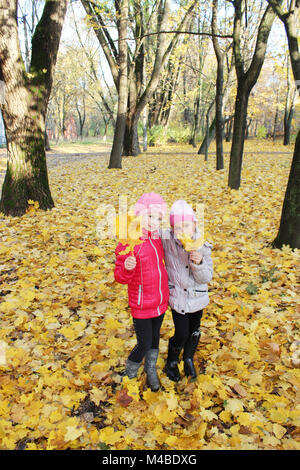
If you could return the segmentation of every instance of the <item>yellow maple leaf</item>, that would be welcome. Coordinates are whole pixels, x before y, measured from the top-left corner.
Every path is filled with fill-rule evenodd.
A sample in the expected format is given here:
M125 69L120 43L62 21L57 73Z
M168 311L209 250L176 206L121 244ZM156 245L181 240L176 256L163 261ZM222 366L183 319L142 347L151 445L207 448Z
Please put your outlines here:
M177 414L175 411L170 411L166 405L162 403L160 403L155 407L154 414L159 421L163 424L168 424L173 423L175 418L176 418Z
M82 427L78 428L75 424L74 426L68 426L66 427L67 431L65 434L64 438L66 442L75 440L82 435L85 431L86 430Z
M97 246L95 247L94 248L94 254L98 256L101 256L101 258L104 254L104 250L103 250Z
M176 409L178 405L178 400L175 394L170 394L169 398L166 399L166 402L169 410L172 411Z
M91 401L93 401L98 407L100 402L100 401L104 401L106 398L107 397L106 390L96 389L98 388L94 387L93 388L90 392Z
M165 441L167 445L171 447L174 446L174 445L177 441L177 437L175 436L169 436Z
M138 239L142 236L142 221L141 216L136 216L131 212L125 212L116 217L116 234L118 238L124 245L128 245L125 249L120 252L121 255L126 254L132 251L136 245L143 243L143 240Z
M196 250L202 246L203 244L203 237L200 236L198 239L194 240L189 236L187 234L181 233L183 234L178 235L178 238L181 242L185 250L189 252L195 250Z
M83 320L79 321L76 321L71 323L69 327L66 326L60 329L60 333L64 335L67 339L72 341L73 340L82 335L83 331L84 330L86 326L86 322Z
M119 431L115 431L114 427L110 426L101 429L100 432L100 440L105 443L109 445L112 445L119 441L123 438L123 432Z
M273 426L273 432L277 439L281 439L287 431L286 428L276 423L274 423Z
M127 389L127 394L131 397L136 401L139 401L139 383L136 378L130 379L129 378L125 376L123 379L123 383L124 385Z
M238 399L233 398L227 400L225 406L225 410L230 412L234 415L239 412L243 411L244 410L242 402Z
M226 423L230 423L232 421L231 414L230 415L229 411L222 411L219 415L219 417L222 421Z
M106 328L109 329L118 329L123 326L118 320L108 317L110 318L106 318L105 323Z
M145 401L149 404L153 403L157 401L157 393L150 390L152 389L148 388L147 389L147 390L143 392L143 397Z
M218 419L218 417L215 413L210 410L207 410L203 408L201 412L200 411L200 416L206 421L210 421L214 419Z

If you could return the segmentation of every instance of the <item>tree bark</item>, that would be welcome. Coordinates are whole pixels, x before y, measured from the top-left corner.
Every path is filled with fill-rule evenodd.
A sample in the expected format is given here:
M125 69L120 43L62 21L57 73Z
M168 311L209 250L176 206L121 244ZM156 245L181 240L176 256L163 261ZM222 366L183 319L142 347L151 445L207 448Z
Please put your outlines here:
M2 189L0 209L5 215L20 216L24 214L28 207L28 200L38 201L40 208L44 210L51 209L54 205L49 186L46 161L45 144L45 117L52 84L53 75L62 27L67 7L67 0L46 1L42 16L35 30L32 40L32 53L29 73L27 73L21 56L18 33L17 14L17 0L4 0L4 7L0 11L0 55L2 59L0 63L1 74L5 84L5 102L2 111L7 141L8 156L6 173Z

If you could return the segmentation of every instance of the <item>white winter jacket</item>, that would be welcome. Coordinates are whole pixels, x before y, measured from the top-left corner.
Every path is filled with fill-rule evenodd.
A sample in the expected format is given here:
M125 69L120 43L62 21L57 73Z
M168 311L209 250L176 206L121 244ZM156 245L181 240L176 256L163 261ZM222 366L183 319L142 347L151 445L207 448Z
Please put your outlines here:
M209 301L208 290L208 283L212 280L213 274L213 264L211 254L212 244L206 241L203 246L196 250L201 252L203 256L202 262L198 265L189 260L190 254L183 247L182 243L178 239L174 237L174 231L171 229L163 229L160 234L163 245L165 257L165 263L168 274L168 281L170 294L169 301L169 306L177 312L182 314L195 312L204 308L208 305ZM192 238L197 239L201 235L199 230L196 226L196 231Z

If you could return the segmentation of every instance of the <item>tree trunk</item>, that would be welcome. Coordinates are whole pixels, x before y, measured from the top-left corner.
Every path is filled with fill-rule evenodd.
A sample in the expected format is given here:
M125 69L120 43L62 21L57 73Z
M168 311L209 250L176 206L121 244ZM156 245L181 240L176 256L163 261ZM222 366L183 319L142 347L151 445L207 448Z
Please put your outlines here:
M208 150L209 132L209 116L211 111L214 104L214 101L212 101L207 111L206 116L206 138L205 157L205 161L209 160L208 159Z
M217 31L218 0L213 0L213 6L211 26L213 35L212 39L215 52L217 60L217 69L216 92L216 115L215 119L216 131L216 169L219 170L224 168L223 142L224 136L223 108L223 97L224 75L224 52L222 52L217 39L215 35Z
M115 131L108 169L109 168L122 168L122 150L123 146L126 122L126 117L128 97L128 87L127 54L127 44L126 40L127 34L128 12L128 0L120 0L119 6L119 42L119 72L118 89L119 93L118 100L118 108Z
M223 74L224 76L223 67L223 59L218 61L217 72L216 95L216 120L215 118L216 126L216 169L219 170L224 168L224 162L223 145L224 133L223 110Z
M31 199L38 202L40 208L44 210L51 209L54 205L49 188L45 150L45 120L47 107L50 94L62 27L67 7L67 0L45 2L43 13L32 38L32 52L29 73L26 72L20 49L17 19L17 2L12 0L5 0L5 8L0 9L0 72L6 87L5 102L2 112L6 132L8 153L7 170L3 184L0 205L0 211L6 215L17 216L23 215L28 207L28 200Z
M194 116L192 132L191 138L189 142L195 149L196 147L196 137L199 126L199 120L200 100L200 96L198 95L194 104Z
M51 149L49 139L48 134L45 128L45 149L46 151L50 151Z
M209 128L208 139L208 149L212 141L215 137L216 129L216 118L214 117L212 122L211 123ZM206 139L207 141L206 134L203 140L199 149L198 154L205 154L206 144ZM231 117L225 119L224 121L224 125L230 122L230 126L233 120L233 116L229 116Z
M230 142L232 138L232 133L233 121L233 117L231 117L228 121L226 136L226 142Z
M8 156L7 165L7 169L2 189L2 195L0 203L0 211L7 215L16 216L20 216L24 214L28 206L28 200L38 201L40 208L44 210L51 209L54 205L49 186L46 161L45 144L45 131L43 119L38 120L35 114L27 108L25 116L17 116L14 120L9 122L6 113L2 114L6 129Z
M273 134L272 136L274 142L276 139L276 134L278 121L279 111L279 95L277 91L276 109L275 112L273 128Z
M235 104L234 126L233 133L232 145L231 149L229 170L228 185L232 188L237 190L240 186L241 178L242 162L246 127L247 113L248 102L249 96L249 92L246 87L242 83L238 86Z
M216 121L214 116L213 120L210 125L208 135L207 137L206 128L205 126L205 136L198 151L198 154L205 154L206 148L206 147L209 148L210 144L215 137L216 125Z
M142 63L145 59L144 48L141 37L145 31L147 23L141 3L137 1L133 2L133 13L130 18L137 53L134 54L128 53L129 58L128 69L128 88L129 104L127 113L126 126L123 147L123 155L138 155L140 151L138 139L138 120L143 110L150 100L157 87L159 81L161 70L177 42L182 30L186 25L193 12L196 0L192 4L185 12L183 18L169 43L165 31L167 27L169 19L171 7L171 0L160 0L157 5L157 29L155 57L152 71L144 91L141 93L142 83L143 85L142 74L143 68ZM113 39L110 35L108 23L106 24L100 8L95 8L95 2L91 2L86 0L80 0L87 14L95 19L93 26L94 30L109 64L110 68L117 91L119 92L118 75L119 58ZM135 94L136 99L133 107L130 105ZM118 0L115 3L117 13L118 7ZM117 24L120 20L119 13L117 16Z
M138 137L138 119L136 116L132 116L128 113L127 113L125 130L123 150L123 156L138 156L141 152Z
M290 144L290 137L291 133L292 121L294 115L295 107L295 100L297 95L297 91L296 89L292 100L290 104L288 103L287 103L285 108L284 123L284 140L283 144L286 146Z
M228 72L228 74L226 84L224 88L224 90L222 102L222 107L225 108L228 102L230 95L230 91L231 83L234 72L234 63L232 59ZM209 132L208 147L210 146L211 142L215 137L216 133L216 112L212 122L210 126ZM206 142L206 137L204 137L204 139L199 149L198 154L205 154ZM228 122L228 117L223 123L223 127L226 122Z
M278 234L272 244L272 248L281 248L283 244L289 245L293 248L300 249L300 129L299 129L295 145L292 163L290 171L289 178L284 200L281 217L280 225Z
M284 146L288 146L290 143L291 128L292 120L294 112L294 108L292 106L288 111L286 108L285 112L284 121L284 140L283 144Z
M281 248L283 244L288 245L293 249L300 249L300 128L295 143L293 158L283 205L279 230L278 234L272 244L272 247ZM281 0L274 1L269 0L269 2L278 16L284 24L287 37L293 74L296 86L300 81L300 52L298 46L297 27L297 23L300 5L298 1L291 1L289 5L289 9L288 13L284 12L281 7ZM300 89L298 88L298 94L300 94Z
M259 26L255 48L251 63L247 71L244 70L245 65L242 57L241 44L242 1L235 1L234 4L235 11L233 36L234 40L233 47L234 49L235 63L238 85L235 106L235 111L233 137L230 158L228 181L228 185L233 189L239 189L241 181L242 162L245 136L247 116L247 111L249 96L252 89L256 83L260 74L264 62L269 35L276 16L270 4L265 11Z

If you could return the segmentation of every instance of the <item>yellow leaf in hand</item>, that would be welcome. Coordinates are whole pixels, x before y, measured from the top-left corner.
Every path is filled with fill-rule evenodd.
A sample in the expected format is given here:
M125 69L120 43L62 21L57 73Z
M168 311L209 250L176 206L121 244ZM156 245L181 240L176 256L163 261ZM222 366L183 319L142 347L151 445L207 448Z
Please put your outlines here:
M181 242L183 246L186 251L191 251L196 250L202 246L203 245L203 241L202 237L197 238L199 239L194 240L189 236L183 233L178 236L178 238Z
M116 234L119 239L123 244L128 245L125 249L120 252L121 255L126 254L132 251L136 245L143 243L143 240L138 239L142 234L141 216L134 216L134 214L129 212L125 212L116 217Z

